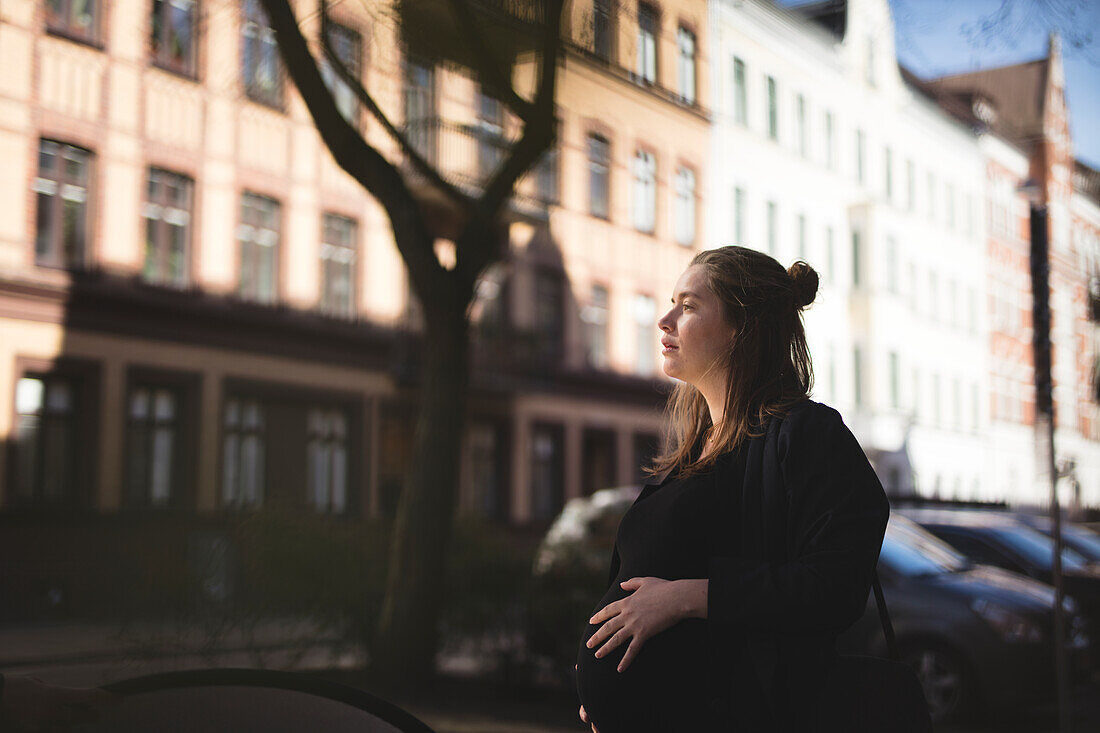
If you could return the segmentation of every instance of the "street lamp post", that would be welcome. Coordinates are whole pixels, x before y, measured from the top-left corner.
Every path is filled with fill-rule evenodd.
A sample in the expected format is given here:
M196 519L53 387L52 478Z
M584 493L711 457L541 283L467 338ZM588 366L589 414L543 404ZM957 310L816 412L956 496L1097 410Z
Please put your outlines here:
M1041 199L1038 185L1030 179L1019 186L1018 191L1028 196L1030 212L1030 270L1033 300L1033 347L1036 395L1036 418L1040 433L1046 441L1047 470L1050 478L1050 513L1052 529L1053 551L1052 573L1055 591L1054 610L1054 640L1059 720L1061 733L1069 733L1070 729L1068 668L1065 643L1066 635L1066 623L1063 605L1062 543L1059 499L1057 492L1058 471L1056 465L1054 438L1054 407L1052 391L1050 325L1051 321L1050 303L1047 206Z

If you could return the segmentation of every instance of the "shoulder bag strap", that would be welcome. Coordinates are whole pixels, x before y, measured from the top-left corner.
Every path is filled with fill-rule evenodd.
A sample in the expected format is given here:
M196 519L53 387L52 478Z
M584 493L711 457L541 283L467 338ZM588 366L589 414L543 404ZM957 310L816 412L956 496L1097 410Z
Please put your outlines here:
M889 656L893 661L901 661L897 646L893 628L891 623L881 587L877 574L877 569L873 573L873 588L875 595L881 623L887 644Z

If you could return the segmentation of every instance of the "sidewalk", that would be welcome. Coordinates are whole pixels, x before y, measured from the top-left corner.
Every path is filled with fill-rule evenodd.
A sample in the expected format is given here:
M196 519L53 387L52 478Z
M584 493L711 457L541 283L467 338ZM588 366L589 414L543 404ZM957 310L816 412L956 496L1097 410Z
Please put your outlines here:
M171 670L212 667L257 667L306 672L371 692L400 706L429 725L437 733L574 733L585 730L577 717L573 696L567 691L508 690L454 672L477 667L463 652L440 662L441 669L450 670L429 693L402 693L371 682L361 671L366 661L363 649L340 640L337 634L300 620L276 620L258 625L250 635L238 628L219 635L196 628L185 629L169 624L144 623L124 627L117 623L56 623L0 627L0 673L34 675L56 685L95 686L122 679Z
M134 624L78 622L40 624L0 627L0 672L7 674L30 674L63 685L100 685L113 680L157 672L200 667L258 667L299 671L360 667L366 662L359 646L343 642L337 633L299 619L280 619L263 622L250 629L227 626L185 627L168 622L143 622Z

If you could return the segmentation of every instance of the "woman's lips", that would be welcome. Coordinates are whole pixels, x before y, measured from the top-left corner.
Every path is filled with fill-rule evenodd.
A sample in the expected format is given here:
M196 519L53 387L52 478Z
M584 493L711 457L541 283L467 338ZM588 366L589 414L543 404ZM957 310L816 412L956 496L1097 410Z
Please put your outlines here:
M678 351L678 347L672 346L667 346L663 348L662 353L666 355Z

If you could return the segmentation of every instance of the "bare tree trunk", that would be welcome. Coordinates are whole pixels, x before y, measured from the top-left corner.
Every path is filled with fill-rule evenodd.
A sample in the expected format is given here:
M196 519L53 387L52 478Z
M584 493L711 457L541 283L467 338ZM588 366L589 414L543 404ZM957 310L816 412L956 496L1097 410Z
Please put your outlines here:
M412 466L401 492L390 553L386 594L371 654L371 668L385 671L387 678L405 682L424 681L433 674L440 615L458 486L460 448L466 414L468 374L468 325L465 316L467 298L441 296L435 305L424 304L425 332L419 407Z

